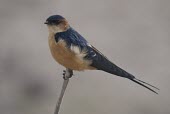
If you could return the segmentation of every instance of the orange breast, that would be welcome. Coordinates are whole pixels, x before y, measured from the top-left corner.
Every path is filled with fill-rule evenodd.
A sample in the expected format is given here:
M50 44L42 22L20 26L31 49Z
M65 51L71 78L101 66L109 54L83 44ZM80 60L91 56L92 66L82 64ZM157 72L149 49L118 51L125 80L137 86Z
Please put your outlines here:
M56 43L56 42L53 36L49 36L49 45L51 53L54 59L60 64L67 68L69 68L73 70L79 70L79 71L87 69L96 69L94 68L88 65L92 64L90 63L92 62L88 60L84 60L84 59L77 56L76 54L66 47L66 42L63 40L58 40L60 41Z

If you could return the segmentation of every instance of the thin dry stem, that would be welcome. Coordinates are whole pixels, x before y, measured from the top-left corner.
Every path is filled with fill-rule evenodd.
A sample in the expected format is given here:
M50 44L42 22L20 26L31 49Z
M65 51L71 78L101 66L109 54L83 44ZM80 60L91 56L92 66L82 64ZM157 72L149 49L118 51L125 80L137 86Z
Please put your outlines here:
M57 102L54 114L58 114L59 112L61 103L66 89L69 81L69 78L73 75L73 71L69 69L66 69L66 72L64 74L64 78L63 76L64 79L61 92Z

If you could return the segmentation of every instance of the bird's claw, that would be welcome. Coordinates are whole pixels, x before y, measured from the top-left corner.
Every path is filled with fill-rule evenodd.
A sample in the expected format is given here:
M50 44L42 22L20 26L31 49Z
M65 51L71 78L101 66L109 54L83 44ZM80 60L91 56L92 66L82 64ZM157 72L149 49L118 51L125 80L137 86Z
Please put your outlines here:
M73 71L71 70L65 71L67 70L63 70L63 79L66 80L67 80L72 77L73 73Z

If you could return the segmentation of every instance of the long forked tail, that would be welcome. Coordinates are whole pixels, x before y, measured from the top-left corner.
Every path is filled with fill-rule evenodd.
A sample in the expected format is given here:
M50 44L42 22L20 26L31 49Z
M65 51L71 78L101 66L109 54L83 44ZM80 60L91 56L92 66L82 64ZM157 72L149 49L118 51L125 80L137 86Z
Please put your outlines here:
M132 79L129 79L136 83L142 86L155 93L158 94L156 91L150 88L151 87L152 87L158 90L160 89L150 84L135 78ZM143 84L147 84L145 85ZM147 87L146 85L147 85L148 85ZM148 86L151 86L149 87Z
M158 94L154 89L160 90L158 88L148 83L138 79L136 77L129 73L119 67L112 63L110 63L110 66L108 70L108 68L103 71L105 71L113 74L121 77L127 78L136 83L140 85L153 92L157 94Z
M138 79L136 77L122 69L117 66L113 64L112 65L112 69L114 65L114 70L110 70L112 71L109 73L115 74L115 75L130 79L132 81L140 85L153 92L157 94L159 94L154 90L152 89L155 89L160 90L158 88L148 83ZM151 87L153 88L150 88Z

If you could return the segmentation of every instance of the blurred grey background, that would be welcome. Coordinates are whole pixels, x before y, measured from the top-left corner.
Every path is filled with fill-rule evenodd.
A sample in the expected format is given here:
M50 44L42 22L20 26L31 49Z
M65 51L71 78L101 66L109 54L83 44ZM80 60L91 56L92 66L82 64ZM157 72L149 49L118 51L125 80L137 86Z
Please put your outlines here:
M76 30L80 32L91 44L95 46L112 61L129 72L133 74L140 79L144 80L160 88L159 95L154 94L142 87L126 79L121 78L99 71L74 72L75 76L71 79L63 100L60 112L60 114L170 114L170 64L169 60L170 56L170 0L49 0L0 0L0 114L53 114L57 98L61 89L62 79L62 71L64 68L56 63L51 56L48 45L48 34L47 27L43 24L48 16L55 14L59 14L64 16Z

